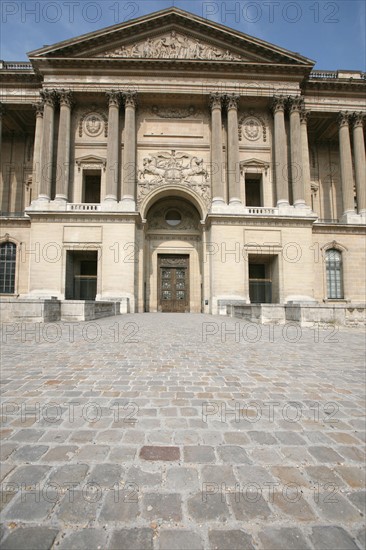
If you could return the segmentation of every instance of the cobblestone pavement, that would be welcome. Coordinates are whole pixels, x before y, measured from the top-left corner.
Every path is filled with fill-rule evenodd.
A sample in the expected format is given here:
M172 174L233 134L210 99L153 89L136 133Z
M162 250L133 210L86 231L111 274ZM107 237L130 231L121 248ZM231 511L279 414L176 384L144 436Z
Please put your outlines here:
M2 549L124 549L128 550L239 549L325 549L340 550L364 548L365 481L364 336L362 329L301 329L292 323L284 326L259 326L224 317L177 314L137 314L73 324L6 325L3 330L2 375Z

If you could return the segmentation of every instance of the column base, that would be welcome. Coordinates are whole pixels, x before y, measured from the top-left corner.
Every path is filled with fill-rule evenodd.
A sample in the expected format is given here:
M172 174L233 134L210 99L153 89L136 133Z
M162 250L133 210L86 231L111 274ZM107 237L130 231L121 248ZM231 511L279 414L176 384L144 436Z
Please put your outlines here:
M58 196L57 194L54 200L58 202L68 202L68 197L65 195L63 195L59 194Z
M361 214L357 214L356 212L352 211L347 211L349 212L344 212L340 220L340 223L347 224L365 224L366 222L366 215L362 216Z
M134 198L131 196L126 195L122 197L122 199L119 204L121 210L125 212L131 211L135 212L136 210L136 204Z

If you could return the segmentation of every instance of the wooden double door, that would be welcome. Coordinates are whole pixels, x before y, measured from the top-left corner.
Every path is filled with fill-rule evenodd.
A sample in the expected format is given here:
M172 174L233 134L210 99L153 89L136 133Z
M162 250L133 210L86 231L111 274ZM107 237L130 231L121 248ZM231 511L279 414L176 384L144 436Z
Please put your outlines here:
M189 312L189 255L181 255L165 254L158 256L158 268L159 272L158 283L158 310L164 312Z

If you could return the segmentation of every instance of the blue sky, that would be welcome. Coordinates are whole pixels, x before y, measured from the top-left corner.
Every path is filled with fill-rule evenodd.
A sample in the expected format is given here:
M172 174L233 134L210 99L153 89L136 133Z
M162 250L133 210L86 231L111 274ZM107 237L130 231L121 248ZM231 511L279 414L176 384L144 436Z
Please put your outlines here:
M0 60L27 60L26 52L108 26L134 18L174 5L210 20L223 24L290 50L297 52L316 61L315 68L333 70L339 69L366 70L366 0L342 0L333 2L326 0L245 0L241 1L153 0L33 0L0 0L1 15Z

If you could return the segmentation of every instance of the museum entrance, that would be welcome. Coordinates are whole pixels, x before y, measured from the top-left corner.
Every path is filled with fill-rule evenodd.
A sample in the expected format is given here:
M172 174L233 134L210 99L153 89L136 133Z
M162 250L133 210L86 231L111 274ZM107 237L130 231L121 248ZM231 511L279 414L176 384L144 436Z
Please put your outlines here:
M158 310L164 312L189 312L189 255L159 254L158 259L159 276L158 277Z

